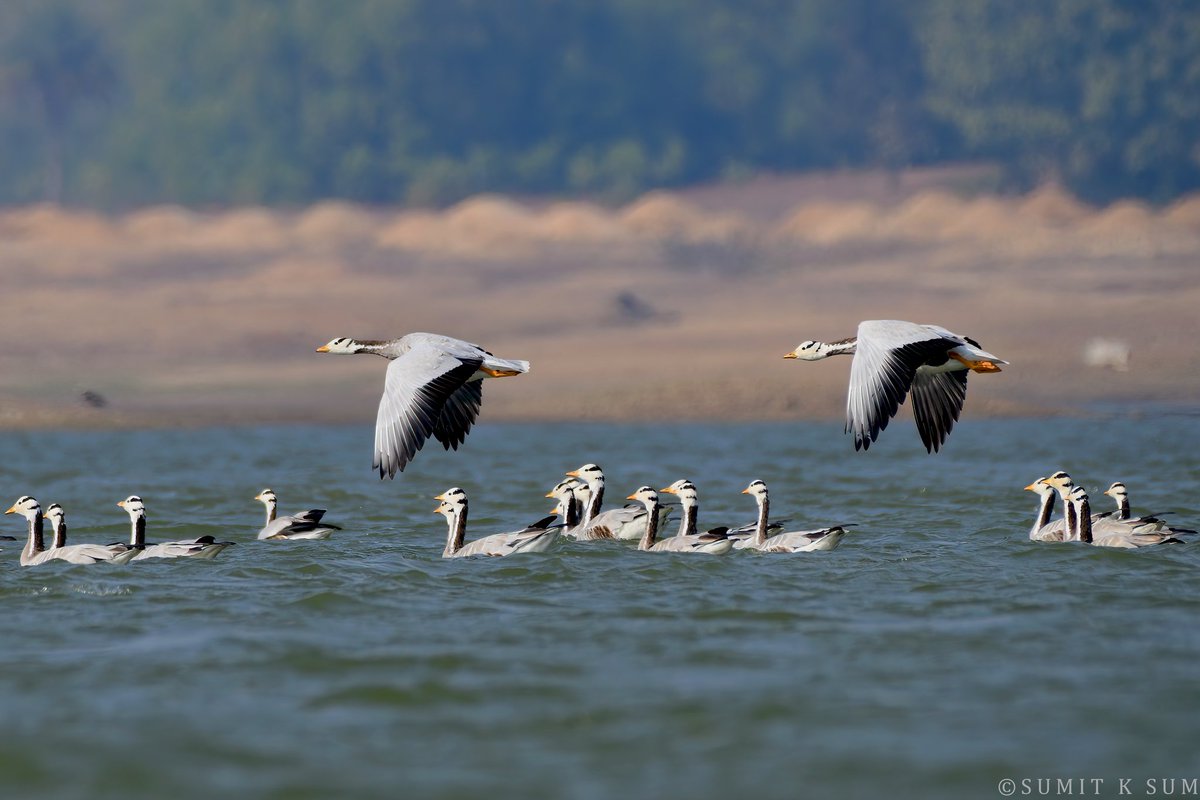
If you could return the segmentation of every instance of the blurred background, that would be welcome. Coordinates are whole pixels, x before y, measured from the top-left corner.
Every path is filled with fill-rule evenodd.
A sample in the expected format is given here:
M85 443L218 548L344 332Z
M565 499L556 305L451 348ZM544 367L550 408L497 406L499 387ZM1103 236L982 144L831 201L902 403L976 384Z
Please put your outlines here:
M1078 413L1099 406L1194 406L1198 379L1200 182L1200 5L1168 0L1068 0L1045 4L974 0L636 0L384 0L237 2L214 0L11 0L0 7L0 304L0 425L110 425L247 420L372 420L383 363L315 355L314 348L339 335L381 339L426 329L474 340L503 356L533 360L533 374L491 389L484 417L515 419L779 418L841 415L849 362L789 363L780 358L801 340L848 337L865 317L932 321L971 336L1014 364L1001 375L974 379L968 414Z

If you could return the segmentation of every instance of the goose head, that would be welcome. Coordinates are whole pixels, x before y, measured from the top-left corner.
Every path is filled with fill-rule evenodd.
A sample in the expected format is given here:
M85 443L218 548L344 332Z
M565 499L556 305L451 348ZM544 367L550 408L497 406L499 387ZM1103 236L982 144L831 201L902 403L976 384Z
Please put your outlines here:
M605 480L604 473L598 465L591 463L582 466L575 470L564 473L568 476L578 478L586 482L589 487L603 486Z
M549 492L544 495L547 498L564 500L570 497L574 496L579 481L573 478L564 478L555 485Z
M277 505L277 497L273 490L269 488L265 488L253 498L260 501L269 507Z
M821 346L823 343L812 340L806 340L797 345L793 350L784 356L785 359L794 359L810 361L820 360L826 357L824 350Z
M753 496L756 501L760 503L767 499L768 495L768 490L766 484L761 480L753 480L741 493Z
M443 515L448 519L459 515L467 509L467 496L463 489L454 487L433 498L441 501L439 506L434 509L434 513Z
M362 343L354 339L345 337L340 337L332 340L328 343L317 348L315 352L322 353L345 354L356 354L364 351L364 347Z
M1022 490L1034 492L1040 497L1044 497L1055 493L1055 488L1049 484L1047 478L1039 478Z
M659 505L659 498L657 492L650 486L644 485L625 499L636 501L642 503L647 509L651 511Z
M20 514L28 520L32 521L43 515L40 504L31 496L22 496L8 509L4 512L5 514L16 513Z
M44 510L44 518L51 522L52 526L56 528L60 527L65 521L65 511L61 505L57 503L52 503Z
M1075 486L1069 474L1064 471L1060 470L1044 479L1046 483L1058 490L1063 499L1067 501L1072 490Z
M1128 498L1127 488L1123 482L1114 482L1103 494L1110 496L1119 503Z
M116 504L126 511L132 519L145 516L145 507L142 498L136 495L132 495Z
M698 492L694 484L689 479L681 479L676 481L669 486L659 490L661 492L675 495L679 497L681 502L685 506L697 505L698 501Z

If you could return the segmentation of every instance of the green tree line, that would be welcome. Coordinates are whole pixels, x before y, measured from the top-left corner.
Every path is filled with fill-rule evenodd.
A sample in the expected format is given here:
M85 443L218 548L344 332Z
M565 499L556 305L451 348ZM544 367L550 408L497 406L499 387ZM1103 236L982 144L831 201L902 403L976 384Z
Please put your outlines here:
M1093 200L1132 195L1163 202L1200 184L1200 4L1177 0L446 0L12 0L0 6L0 203L48 199L112 209L156 202L214 205L242 203L298 204L329 197L372 203L446 203L477 191L566 192L621 199L648 188L773 171L844 167L899 167L953 160L994 160L1014 187L1053 177Z

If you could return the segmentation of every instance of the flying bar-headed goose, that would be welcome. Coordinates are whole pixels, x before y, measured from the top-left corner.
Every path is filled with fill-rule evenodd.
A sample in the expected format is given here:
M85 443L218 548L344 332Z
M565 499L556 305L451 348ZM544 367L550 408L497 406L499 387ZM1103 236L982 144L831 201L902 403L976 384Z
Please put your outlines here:
M473 556L477 555L499 557L520 553L545 552L553 543L561 526L550 526L556 515L544 518L521 530L495 534L464 544L468 511L467 495L463 489L455 487L434 498L442 502L433 512L445 516L448 524L448 539L443 554L444 558Z
M482 400L481 381L486 378L514 376L530 371L528 361L500 359L477 345L450 337L427 333L412 333L400 338L386 341L337 338L318 348L316 352L342 354L370 353L389 359L384 388L377 415L373 467L379 470L380 478L393 477L409 463L431 435L448 450L459 448L478 416Z
M583 520L576 538L583 541L607 539L638 540L643 534L645 508L636 505L601 511L604 498L605 484L605 475L598 465L589 463L565 474L580 479L587 484L591 496L586 506ZM659 526L664 525L672 512L672 507L659 505Z
M673 536L657 541L657 532L660 526L659 499L657 492L651 486L643 486L626 498L641 503L647 511L642 516L643 533L638 545L639 550L653 552L699 553L718 555L728 553L732 548L732 541L728 539L722 527L696 536Z
M211 559L235 542L217 542L213 536L207 535L188 540L180 540L157 544L147 543L145 539L146 529L146 516L144 503L139 496L132 495L116 504L128 513L131 521L131 537L129 548L139 551L132 559L136 561L154 558L173 558L188 557L204 559Z
M753 496L758 506L758 518L755 536L746 544L738 543L734 545L739 549L749 549L761 552L784 553L827 551L835 549L846 534L848 526L833 526L816 530L785 532L768 537L769 517L769 494L765 482L754 479L742 493Z
M284 516L277 516L278 498L271 488L264 488L254 499L261 501L266 507L266 523L256 538L260 540L319 540L328 539L334 530L341 530L340 526L322 522L322 518L326 512L324 509L311 509L296 515Z
M965 398L968 370L979 372L998 372L1005 361L984 350L972 339L955 334L941 327L896 320L868 320L860 323L855 337L830 343L810 340L802 343L784 358L814 361L841 354L853 354L848 397L846 431L854 433L855 449L867 450L886 427L911 390L915 422L922 441L931 454L939 450L959 417Z

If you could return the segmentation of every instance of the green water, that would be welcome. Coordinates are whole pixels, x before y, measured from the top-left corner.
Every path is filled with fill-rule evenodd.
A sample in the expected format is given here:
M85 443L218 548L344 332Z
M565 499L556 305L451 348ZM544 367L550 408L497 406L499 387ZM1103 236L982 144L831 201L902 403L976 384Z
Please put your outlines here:
M114 504L132 492L144 496L154 541L210 533L239 542L215 560L20 568L17 542L0 543L0 796L106 798L331 797L552 798L996 797L1000 778L1106 777L1108 796L1116 796L1116 779L1193 778L1200 702L1200 543L1129 552L1027 541L1036 499L1021 486L1063 467L1107 509L1102 490L1114 479L1128 483L1136 511L1175 509L1179 524L1200 525L1200 417L1178 415L1085 420L963 421L939 456L926 456L908 422L898 422L868 454L856 453L836 422L747 425L480 425L460 453L424 452L397 481L381 482L371 475L369 426L92 433L0 434L0 479L5 507L25 492L67 508L74 541L112 541L127 536L128 518ZM701 489L701 526L749 521L755 504L739 492L754 477L769 482L773 513L810 525L851 521L859 526L834 553L780 556L736 553L720 558L644 554L619 543L563 544L550 554L498 559L441 560L446 528L431 496L458 484L472 497L469 538L535 520L551 508L543 495L564 472L592 460L607 470L609 505L638 487L690 477ZM345 530L326 542L257 543L263 508L251 498L266 485L278 491L283 512L323 506ZM23 535L23 519L9 515L2 533Z

